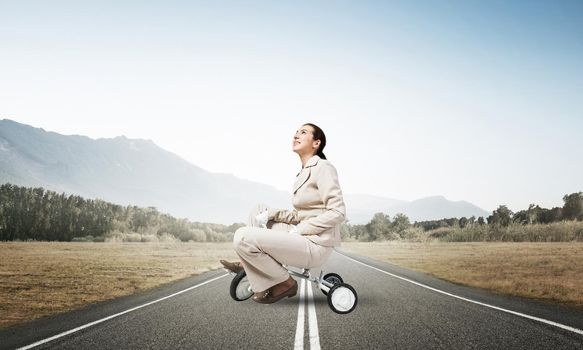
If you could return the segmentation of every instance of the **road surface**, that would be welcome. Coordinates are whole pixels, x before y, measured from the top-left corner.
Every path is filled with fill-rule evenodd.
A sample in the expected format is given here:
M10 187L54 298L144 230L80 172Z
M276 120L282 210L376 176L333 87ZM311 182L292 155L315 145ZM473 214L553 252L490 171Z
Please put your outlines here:
M0 331L0 349L30 348L41 349L367 349L583 349L583 311L521 298L501 296L478 289L456 285L416 272L346 252L339 248L321 268L326 272L337 272L358 292L358 305L352 313L345 315L335 314L328 306L326 297L315 285L298 280L299 294L268 306L251 301L236 302L229 297L229 286L232 276L222 269L216 270L147 292L89 306L69 313L48 317ZM319 274L320 269L312 269L312 275Z

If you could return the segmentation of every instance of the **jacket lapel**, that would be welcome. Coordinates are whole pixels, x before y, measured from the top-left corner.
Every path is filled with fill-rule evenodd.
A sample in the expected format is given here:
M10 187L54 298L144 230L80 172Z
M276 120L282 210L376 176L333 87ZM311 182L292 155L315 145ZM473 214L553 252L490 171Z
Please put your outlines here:
M307 182L307 181L310 177L311 173L311 168L316 165L320 157L316 155L315 155L309 159L306 164L304 168L298 173L297 178L293 186L292 193L295 194L300 187Z
M293 193L295 194L298 189L307 181L310 176L311 169L307 168L309 169L302 169L302 170L299 174L293 186L292 194Z

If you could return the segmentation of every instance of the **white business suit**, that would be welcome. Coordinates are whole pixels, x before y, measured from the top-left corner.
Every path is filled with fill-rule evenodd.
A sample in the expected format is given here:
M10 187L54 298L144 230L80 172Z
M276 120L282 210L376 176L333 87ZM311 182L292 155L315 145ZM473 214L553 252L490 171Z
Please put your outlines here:
M246 227L239 228L234 234L234 246L236 252L243 262L252 289L256 292L263 291L288 279L289 273L280 264L302 268L320 267L327 259L334 247L341 245L340 228L345 219L346 211L336 169L329 161L313 155L297 175L293 188L292 210L270 208L262 204L257 205L251 212ZM260 228L254 217L265 209L268 210L268 228ZM297 225L297 234L289 233L293 225Z

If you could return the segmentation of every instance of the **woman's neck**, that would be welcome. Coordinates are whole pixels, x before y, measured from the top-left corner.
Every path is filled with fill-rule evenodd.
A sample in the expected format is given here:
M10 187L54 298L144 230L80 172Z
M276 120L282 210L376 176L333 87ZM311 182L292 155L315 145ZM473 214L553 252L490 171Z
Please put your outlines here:
M304 155L300 155L301 162L302 164L302 168L304 168L308 160L314 156L316 154L302 154Z

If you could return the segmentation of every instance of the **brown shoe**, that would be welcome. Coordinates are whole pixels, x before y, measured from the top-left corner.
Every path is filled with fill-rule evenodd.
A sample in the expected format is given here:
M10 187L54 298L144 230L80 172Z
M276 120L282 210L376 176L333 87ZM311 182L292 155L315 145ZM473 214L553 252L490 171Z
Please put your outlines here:
M266 290L262 292L256 293L252 299L258 303L267 304L275 303L285 297L292 297L296 295L298 287L296 281L291 276L287 280L277 285L273 286ZM290 287L282 292L274 296L274 289L284 284L288 284L293 281Z
M229 262L225 260L220 260L220 262L224 267L230 271L235 272L233 273L238 273L244 269L241 263L239 262Z

